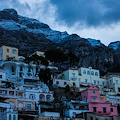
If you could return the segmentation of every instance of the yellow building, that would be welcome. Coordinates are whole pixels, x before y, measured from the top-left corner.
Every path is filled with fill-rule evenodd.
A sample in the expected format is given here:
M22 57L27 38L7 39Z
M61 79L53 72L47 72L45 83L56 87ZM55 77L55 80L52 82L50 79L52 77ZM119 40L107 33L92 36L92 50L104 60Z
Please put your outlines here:
M81 85L87 85L91 84L90 85L92 84L100 86L104 86L108 85L106 83L106 79L104 79L100 78L99 70L93 69L91 67L87 68L82 67L78 69L70 68L69 70L65 71L57 76L58 79L70 80L70 86L79 87L81 91L82 89Z
M11 59L16 60L18 60L18 49L14 47L4 46L4 44L1 48L0 46L0 60L3 61Z

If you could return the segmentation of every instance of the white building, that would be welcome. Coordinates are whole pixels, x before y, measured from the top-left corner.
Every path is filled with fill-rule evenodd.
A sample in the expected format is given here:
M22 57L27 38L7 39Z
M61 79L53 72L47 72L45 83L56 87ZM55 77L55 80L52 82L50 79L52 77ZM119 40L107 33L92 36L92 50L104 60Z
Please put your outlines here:
M99 70L93 69L90 67L91 68L86 68L82 67L78 69L70 68L70 69L65 71L57 76L57 79L65 80L69 80L70 82L70 86L72 86L80 88L80 90L82 90L86 88L82 88L81 85L90 85L92 84L100 86L105 86L107 85L106 80L107 79L100 78Z
M4 103L0 103L0 120L18 120L18 111L15 110L10 107L10 104Z

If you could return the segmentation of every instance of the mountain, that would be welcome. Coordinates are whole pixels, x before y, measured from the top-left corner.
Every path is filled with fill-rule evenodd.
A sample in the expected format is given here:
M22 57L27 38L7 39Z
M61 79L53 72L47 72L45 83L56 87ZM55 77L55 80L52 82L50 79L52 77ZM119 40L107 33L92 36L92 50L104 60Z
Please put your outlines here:
M120 49L120 41L115 41L117 42L111 42L108 46L109 48L113 48L115 50Z
M46 24L38 21L38 20L31 18L25 17L18 15L17 11L13 9L5 9L1 11L0 12L0 46L5 45L17 47L19 50L19 55L28 56L32 53L38 50L43 51L45 51L49 49L57 49L55 48L61 49L65 53L67 54L71 52L75 54L79 61L75 61L71 63L69 60L63 63L55 63L55 65L59 67L59 69L63 71L64 70L68 69L70 67L79 67L83 66L84 67L88 67L90 66L94 68L98 69L103 73L110 71L120 72L119 68L120 64L120 52L118 52L119 45L119 41L117 42L111 43L108 47L101 43L100 40L97 40L89 38L88 39L82 38L76 34L72 34L70 35L66 32L62 32L54 30L53 30Z

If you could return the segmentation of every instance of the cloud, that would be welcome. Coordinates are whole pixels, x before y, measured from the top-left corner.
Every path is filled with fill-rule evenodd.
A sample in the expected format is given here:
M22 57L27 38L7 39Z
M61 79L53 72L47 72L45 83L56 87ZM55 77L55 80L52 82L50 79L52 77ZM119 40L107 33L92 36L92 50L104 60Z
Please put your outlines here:
M120 8L120 1L118 0L50 0L52 4L56 5L57 7L57 16L56 21L64 21L69 27L72 26L77 22L79 22L79 25L85 27L97 27L105 25L110 25L117 22L120 22L120 12L119 14Z
M18 14L24 16L33 18L37 19L41 22L48 24L52 29L62 31L67 31L69 34L76 33L82 37L88 38L99 39L104 43L107 45L108 44L112 41L119 40L120 36L119 34L120 30L120 13L119 15L120 7L120 1L118 0L0 0L0 10L2 10L6 8L12 8L17 10Z

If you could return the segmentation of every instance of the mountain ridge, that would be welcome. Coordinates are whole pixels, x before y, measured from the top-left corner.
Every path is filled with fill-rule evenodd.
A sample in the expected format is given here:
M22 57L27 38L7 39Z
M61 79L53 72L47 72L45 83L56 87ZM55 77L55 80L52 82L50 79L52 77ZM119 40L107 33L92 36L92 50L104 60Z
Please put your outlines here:
M38 20L31 18L25 17L18 15L17 11L13 9L5 9L2 11L0 11L0 45L7 45L17 47L19 50L20 55L27 56L28 56L32 53L38 50L43 51L45 51L49 49L60 49L66 53L72 52L78 57L79 61L78 63L72 63L72 67L76 66L79 67L84 66L82 67L87 67L91 66L92 67L100 70L104 72L104 73L110 71L115 71L116 67L120 66L120 56L119 49L120 46L118 46L118 49L115 50L114 47L110 47L110 45L106 46L99 40L97 40L89 38L88 39L82 38L76 34L72 34L70 35L66 32L62 32L54 30L51 29L48 25L38 21ZM71 67L71 65L68 61L65 65L57 63L56 65L58 65L61 70L69 69L67 68ZM114 44L116 43L111 43Z

